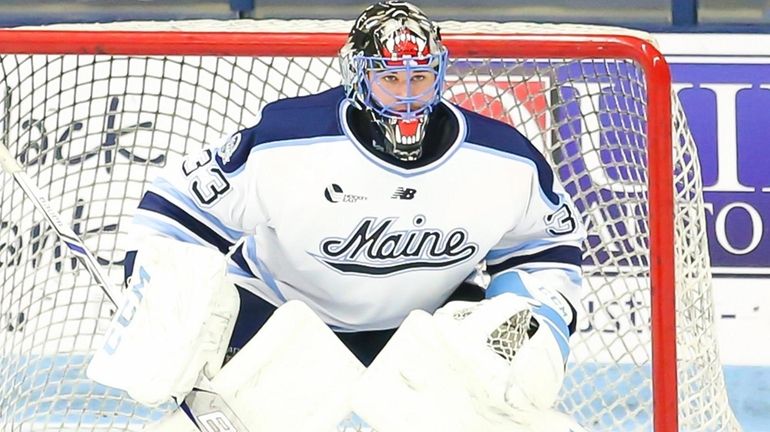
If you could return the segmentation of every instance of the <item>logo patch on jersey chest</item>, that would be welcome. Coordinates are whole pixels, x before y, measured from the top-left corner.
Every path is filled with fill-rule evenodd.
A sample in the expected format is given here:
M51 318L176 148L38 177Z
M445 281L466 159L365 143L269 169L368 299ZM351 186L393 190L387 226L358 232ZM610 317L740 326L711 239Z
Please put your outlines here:
M367 200L367 196L345 193L341 187L337 183L332 183L325 188L324 193L326 200L332 203L355 203L355 202Z
M217 153L222 161L223 164L227 164L237 149L241 141L241 133L236 133L229 138L225 144L220 147L217 151Z
M477 244L470 241L468 234L463 228L454 228L447 232L440 229L425 228L426 216L418 215L413 218L411 228L401 230L392 228L399 218L391 217L380 220L374 217L367 217L360 221L346 238L332 237L323 239L319 245L320 255L310 254L324 264L342 273L382 276L418 269L432 269L452 267L468 260L476 254L479 248Z

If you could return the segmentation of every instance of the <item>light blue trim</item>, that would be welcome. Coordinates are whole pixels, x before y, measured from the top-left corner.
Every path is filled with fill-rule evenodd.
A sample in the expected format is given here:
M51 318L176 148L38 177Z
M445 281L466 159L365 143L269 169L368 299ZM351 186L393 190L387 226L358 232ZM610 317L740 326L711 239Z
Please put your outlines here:
M561 315L552 308L544 304L533 308L533 313L535 317L540 323L542 329L542 324L546 323L551 330L558 345L564 362L566 364L570 352L569 341L569 331L566 323ZM538 319L537 315L540 315L546 319Z
M513 293L523 297L534 298L527 289L524 283L516 272L512 271L500 275L493 278L487 288L485 294L486 299L492 298L505 293Z
M557 241L539 240L529 242L525 242L509 248L501 249L493 249L488 252L485 258L486 260L491 261L499 259L515 253L532 249L536 249L551 245L558 245L562 242Z
M231 263L228 263L228 267L227 272L234 275L251 279L254 279L254 275L251 274L242 269L239 265Z
M568 278L574 285L578 286L582 286L583 281L584 279L582 273L574 270L565 269L559 268L555 268L558 270L562 270L566 274Z
M582 272L563 267L559 267L557 263L534 263L537 264L554 264L554 267L541 267L539 266L535 267L524 264L514 267L515 269L519 269L531 274L541 271L551 271L555 270L564 272L572 283L578 286L581 286L584 278L583 277Z
M251 152L259 151L281 147L298 146L322 143L335 142L344 142L347 138L343 135L335 135L331 136L320 136L314 137L293 139L262 143L255 146L251 149Z
M210 244L198 238L191 235L174 225L140 214L136 214L133 219L133 223L151 228L156 231L164 235L180 241L206 246L211 246Z
M277 148L284 147L300 146L323 143L328 143L343 142L349 139L343 135L335 135L333 136L322 136L307 138L302 138L276 141L257 144L250 149L249 156L256 152ZM231 172L225 174L228 178L240 174L248 163L243 163L239 168Z
M273 275L261 259L257 256L256 249L256 243L253 237L247 237L246 244L247 256L256 266L260 277L265 283L276 295L282 302L286 302L287 300L278 287Z
M533 169L536 179L538 176L538 171L536 163L528 158L507 152L502 151L485 146L468 142L464 142L461 147L489 154L494 156L521 162ZM555 204L550 201L541 187L537 187L542 201L552 210L558 209L564 202L563 195L557 192L554 188L553 182L551 185L551 190L555 195L559 197L559 202ZM556 182L556 172L553 176L553 181ZM538 186L541 184L538 181Z
M198 216L208 222L208 225L214 227L218 230L226 235L231 242L234 242L245 234L240 231L226 227L221 221L210 213L206 212L201 209L193 202L191 198L181 193L176 187L166 180L162 178L158 178L153 182L153 186L159 191L163 193L159 194L162 195L166 194L172 198L184 204L186 212L194 217Z
M569 330L564 318L555 310L551 307L534 298L516 272L508 272L493 278L488 287L485 296L489 299L505 293L512 293L524 297L535 300L539 306L533 306L532 311L542 328L545 323L553 334L559 348L565 364L570 354L569 341ZM536 315L540 315L543 318L538 319Z

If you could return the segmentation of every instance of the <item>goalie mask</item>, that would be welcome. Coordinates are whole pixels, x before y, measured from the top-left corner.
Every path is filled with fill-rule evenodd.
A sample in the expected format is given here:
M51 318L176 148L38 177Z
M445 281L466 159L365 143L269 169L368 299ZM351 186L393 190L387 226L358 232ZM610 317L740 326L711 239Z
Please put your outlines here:
M366 111L374 123L384 134L384 143L374 143L378 149L405 161L418 159L422 153L422 143L430 112L440 102L447 60L447 51L441 41L438 27L416 7L405 1L386 1L370 6L358 17L340 54L343 78L348 99L358 108Z

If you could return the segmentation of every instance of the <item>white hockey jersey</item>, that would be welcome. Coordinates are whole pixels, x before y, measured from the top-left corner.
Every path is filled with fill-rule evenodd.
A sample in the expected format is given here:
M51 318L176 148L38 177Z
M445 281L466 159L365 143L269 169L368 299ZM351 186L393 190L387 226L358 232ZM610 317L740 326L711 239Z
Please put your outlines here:
M265 107L259 124L234 134L225 145L188 156L182 163L170 166L148 189L134 217L134 233L160 235L213 247L226 254L234 248L230 270L239 285L277 306L293 298L306 302L336 331L376 330L397 327L412 309L435 310L483 262L491 275L521 270L552 284L568 298L575 299L581 283L581 243L585 234L569 198L546 161L525 137L507 125L443 102L457 123L457 133L448 149L433 162L407 169L386 162L356 140L344 115L349 106L340 87L319 94L275 102Z

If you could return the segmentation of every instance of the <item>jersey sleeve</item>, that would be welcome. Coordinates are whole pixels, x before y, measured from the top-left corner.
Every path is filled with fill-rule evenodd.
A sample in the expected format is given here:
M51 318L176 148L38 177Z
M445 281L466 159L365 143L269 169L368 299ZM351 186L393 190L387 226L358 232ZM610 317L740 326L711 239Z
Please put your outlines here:
M582 243L585 237L585 230L571 199L544 158L534 160L529 186L529 198L522 218L489 252L485 258L488 271L491 277L486 294L488 298L507 292L512 292L545 303L562 317L569 328L569 335L575 331L577 314L574 305L578 305L582 283Z
M249 145L250 131L246 130L232 136L221 146L209 148L193 153L180 160L170 162L146 191L135 213L131 230L135 249L145 235L157 235L214 248L226 254L238 240L245 235L253 232L255 227L266 219L257 190L257 163L250 159Z

